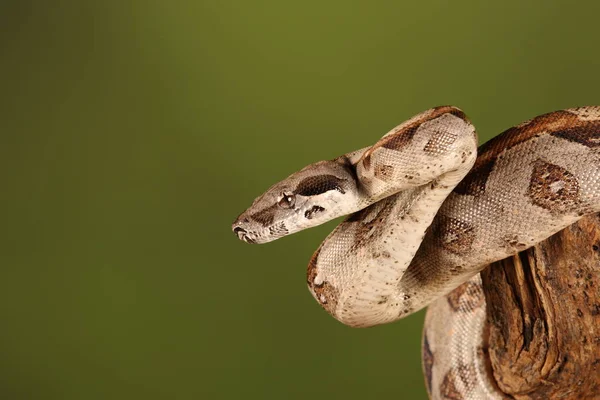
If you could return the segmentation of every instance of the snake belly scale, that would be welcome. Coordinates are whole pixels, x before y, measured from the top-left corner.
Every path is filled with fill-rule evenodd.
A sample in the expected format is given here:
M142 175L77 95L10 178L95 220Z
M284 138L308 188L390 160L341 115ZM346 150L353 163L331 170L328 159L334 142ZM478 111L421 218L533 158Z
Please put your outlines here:
M333 317L350 326L363 327L392 322L429 305L424 329L422 353L427 388L431 399L488 399L503 398L494 385L481 351L485 320L485 303L479 273L486 265L525 250L575 222L584 215L600 211L600 107L582 107L562 110L539 116L507 130L478 149L475 129L463 112L456 107L442 106L420 113L391 130L373 145L330 160L311 164L268 189L232 225L239 238L249 243L264 243L322 223L342 215L349 215L323 242L309 261L307 275L308 288L315 298Z

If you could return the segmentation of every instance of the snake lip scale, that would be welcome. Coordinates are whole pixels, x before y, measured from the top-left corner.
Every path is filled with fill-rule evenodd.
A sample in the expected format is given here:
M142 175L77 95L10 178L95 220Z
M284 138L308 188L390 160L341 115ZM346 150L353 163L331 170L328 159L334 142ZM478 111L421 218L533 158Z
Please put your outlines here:
M395 321L428 306L423 335L422 358L428 392L432 399L452 398L473 400L504 398L494 384L481 354L486 307L479 272L487 265L527 249L577 221L584 215L600 211L600 106L565 109L538 116L509 129L478 148L476 130L464 113L454 106L441 106L424 111L392 129L373 145L343 155L335 159L311 164L271 187L237 218L232 227L238 238L249 243L265 243L341 216L348 215L325 239L310 259L307 270L307 287L320 305L336 319L349 326L366 327Z

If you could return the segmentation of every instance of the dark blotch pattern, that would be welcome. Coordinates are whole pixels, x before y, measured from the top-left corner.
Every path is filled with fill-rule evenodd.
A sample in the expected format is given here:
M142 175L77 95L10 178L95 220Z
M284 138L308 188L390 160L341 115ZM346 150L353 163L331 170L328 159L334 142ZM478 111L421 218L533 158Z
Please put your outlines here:
M574 209L579 203L579 184L576 178L565 169L559 166L545 162L541 160L537 160L534 166L528 190L528 195L533 203L538 206L553 212L564 212Z
M454 192L459 194L477 196L482 195L485 191L487 181L493 169L495 161L494 159L490 159L485 163L476 165L462 181L455 187Z
M474 227L468 223L460 220L442 215L440 215L432 228L435 236L439 240L439 244L445 249L454 254L463 254L471 249L472 244L475 239L475 234Z
M465 121L468 121L466 115L460 110L455 107L449 106L441 106L433 109L433 112L429 115L419 119L391 134L383 138L366 152L362 159L363 166L367 170L371 168L371 155L377 148L381 147L393 150L400 150L411 142L415 134L422 124L435 119L444 114L451 114Z
M594 148L600 146L600 121L591 121L571 128L550 133L553 135L569 141L578 143L590 148Z
M299 183L294 192L298 195L307 196L311 196L321 194L331 190L336 190L342 193L346 193L342 186L343 179L338 178L333 175L318 175L316 176L312 176L304 179Z
M274 221L275 216L275 212L278 206L276 204L256 213L249 217L258 222L262 225L266 227L272 225Z
M577 115L564 110L550 113L538 116L522 124L508 129L500 135L482 145L480 150L480 154L486 153L491 150L492 156L495 156L499 150L505 149L509 149L537 135L547 132L554 132L559 130L568 129L581 123Z
M454 312L469 312L484 305L484 294L480 285L472 282L466 282L455 289L447 295L447 301Z
M582 126L582 123L578 116L567 111L557 111L536 117L518 126L510 128L501 134L490 140L481 146L478 151L479 155L472 169L462 182L454 189L456 193L468 195L479 196L483 194L485 190L487 180L494 167L495 159L505 151L535 137L549 132L554 135L559 136L561 132L571 132L569 133L563 133L563 136L570 136L574 141L581 140L584 135L579 134L577 126Z
M462 394L457 387L457 381L458 377L456 368L452 368L445 376L440 387L440 393L443 399L459 400L463 400L464 398Z
M381 140L381 147L393 150L400 150L411 142L416 132L421 125L421 124L409 126Z
M317 275L317 260L323 245L321 243L321 245L315 252L312 256L308 264L307 269L307 283L308 285L311 290L314 284L314 281Z
M362 160L363 166L366 170L369 170L371 166L371 152L369 151L367 151Z
M386 181L393 177L393 166L389 165L382 164L376 166L374 172L374 176L382 180Z
M305 218L310 219L312 219L314 216L316 214L325 210L326 209L320 206L313 206L311 209L306 211L305 214Z
M307 269L307 283L309 288L313 293L316 299L326 311L332 314L334 313L337 305L339 293L335 287L328 282L325 281L320 284L315 284L315 279L317 275L317 262L322 246L322 244L313 255L310 260Z
M343 223L358 223L355 233L354 242L351 249L355 250L365 246L366 239L372 240L376 237L380 237L387 228L386 222L389 217L394 205L396 199L395 195L381 200L374 204L349 216Z
M463 400L464 396L458 385L460 381L465 389L470 387L473 382L469 382L468 377L475 376L475 370L473 366L463 364L459 364L458 366L451 368L445 376L440 387L440 393L443 399L458 400Z
M332 285L328 282L324 281L322 284L318 285L314 284L312 288L314 292L316 298L323 308L331 314L335 312L337 306L339 294L337 289Z
M457 134L449 130L445 127L441 127L436 130L434 135L426 144L423 150L428 153L437 154L441 155L446 153L450 149L451 145L455 142L458 137Z

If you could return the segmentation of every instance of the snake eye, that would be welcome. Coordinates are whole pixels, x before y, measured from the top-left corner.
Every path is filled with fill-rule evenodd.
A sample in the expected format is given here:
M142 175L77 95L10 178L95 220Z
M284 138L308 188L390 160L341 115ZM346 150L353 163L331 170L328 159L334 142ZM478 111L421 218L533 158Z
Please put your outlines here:
M287 209L293 208L295 204L295 196L292 194L284 194L286 193L282 194L282 198L278 201L278 205L282 208Z

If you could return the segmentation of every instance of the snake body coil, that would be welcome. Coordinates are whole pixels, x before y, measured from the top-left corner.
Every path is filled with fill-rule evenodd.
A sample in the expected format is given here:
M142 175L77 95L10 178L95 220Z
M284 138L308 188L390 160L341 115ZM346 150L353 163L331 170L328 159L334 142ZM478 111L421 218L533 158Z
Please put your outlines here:
M453 392L462 399L502 398L495 388L480 354L485 318L485 301L478 272L487 265L526 249L570 225L586 214L600 211L600 107L573 108L542 115L510 129L482 146L478 155L475 129L462 111L454 107L444 106L428 110L394 128L373 145L332 160L312 164L268 189L232 225L240 239L250 243L264 243L343 215L350 214L325 240L310 260L307 275L308 286L315 299L335 318L350 326L365 327L394 321L429 305L423 339L423 360L429 395L435 399L445 398Z

